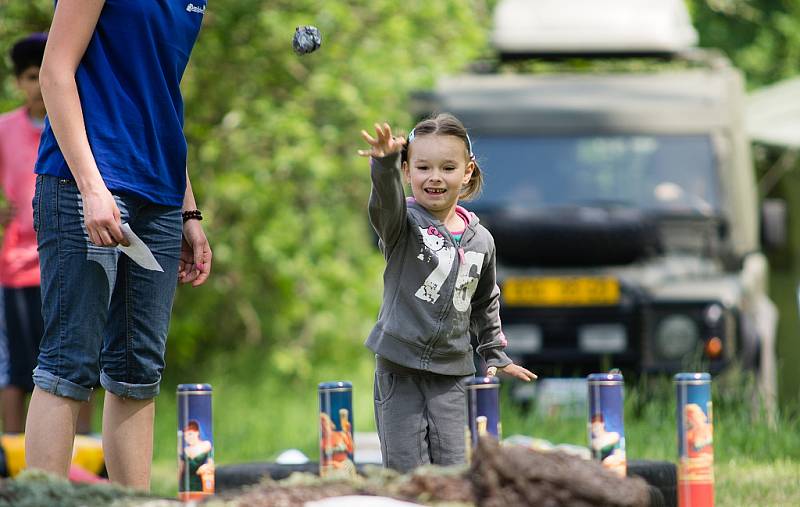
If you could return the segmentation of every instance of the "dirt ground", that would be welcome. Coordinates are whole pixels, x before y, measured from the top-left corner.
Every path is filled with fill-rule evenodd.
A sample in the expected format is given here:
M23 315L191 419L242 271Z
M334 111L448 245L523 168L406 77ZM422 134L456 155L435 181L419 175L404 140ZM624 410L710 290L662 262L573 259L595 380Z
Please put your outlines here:
M308 474L296 474L281 482L267 481L231 494L217 496L201 503L200 507L302 507L306 502L338 496L353 495L383 496L433 506L515 507L520 506L563 507L647 507L650 501L647 486L643 480L618 477L596 463L557 452L545 453L514 445L500 445L492 439L481 439L469 467L423 467L405 475L377 467L368 471L366 475L350 479L324 479ZM33 507L56 505L63 507L95 506L134 507L169 507L183 505L175 501L150 497L109 485L75 485L36 472L25 472L17 479L0 481L0 506Z

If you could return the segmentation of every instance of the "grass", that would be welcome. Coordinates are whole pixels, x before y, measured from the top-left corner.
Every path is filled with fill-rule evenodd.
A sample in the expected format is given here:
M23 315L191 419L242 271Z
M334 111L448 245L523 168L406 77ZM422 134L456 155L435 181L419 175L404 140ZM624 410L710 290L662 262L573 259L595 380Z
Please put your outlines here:
M781 507L800 504L800 488L798 484L800 476L800 460L782 459L767 463L754 461L745 457L722 462L715 465L716 483L716 505L720 507L751 505L757 505L763 507Z
M354 384L354 405L355 427L357 431L373 431L372 392L372 365L366 354L362 360L354 360L348 370L329 366L317 369L310 382L284 381L269 371L257 368L251 358L213 367L202 377L185 379L190 382L210 382L214 388L214 434L216 459L219 465L272 460L284 449L298 448L313 460L317 460L317 410L316 383L327 380L351 380ZM800 505L800 420L796 411L781 414L774 429L747 404L750 383L738 378L715 380L714 387L716 496L718 507L748 505L773 506ZM672 387L668 380L661 379L644 386L627 386L626 391L625 431L629 459L675 460L677 452ZM504 435L522 434L555 442L586 445L586 421L583 416L545 415L513 405L505 395L502 408ZM176 414L174 384L166 383L157 403L153 488L156 493L172 497L176 490Z

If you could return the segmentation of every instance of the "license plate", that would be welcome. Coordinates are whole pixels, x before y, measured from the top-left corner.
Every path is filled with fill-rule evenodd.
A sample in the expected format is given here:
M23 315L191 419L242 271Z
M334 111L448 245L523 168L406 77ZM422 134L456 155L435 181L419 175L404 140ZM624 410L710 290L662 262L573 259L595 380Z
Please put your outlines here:
M611 277L537 277L533 278L509 278L504 282L502 294L505 304L509 306L597 306L618 304L620 297L620 291L618 279Z

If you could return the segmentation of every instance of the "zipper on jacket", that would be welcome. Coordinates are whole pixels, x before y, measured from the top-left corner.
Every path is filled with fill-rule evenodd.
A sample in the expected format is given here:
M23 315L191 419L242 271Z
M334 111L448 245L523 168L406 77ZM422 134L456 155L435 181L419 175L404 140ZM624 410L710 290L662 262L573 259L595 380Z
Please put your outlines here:
M422 358L422 363L426 369L429 366L432 353L436 345L441 338L441 329L446 317L449 315L458 280L458 273L460 269L460 265L464 263L464 253L460 242L456 242L451 232L442 224L451 242L456 249L459 255L459 264L453 263L453 267L449 276L453 275L453 270L455 270L455 280L452 286L452 290L449 294L448 303L444 305L444 309L442 313L438 318L438 324L436 332L433 338L424 352ZM469 228L469 224L466 224L462 238L462 242Z

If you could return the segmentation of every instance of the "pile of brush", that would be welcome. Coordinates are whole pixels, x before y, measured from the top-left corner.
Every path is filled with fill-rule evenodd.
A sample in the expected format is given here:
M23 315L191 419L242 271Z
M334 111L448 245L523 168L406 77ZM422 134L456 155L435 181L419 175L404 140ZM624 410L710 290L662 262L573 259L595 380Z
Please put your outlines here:
M641 479L621 478L606 470L596 463L558 452L540 452L516 445L500 445L492 439L482 439L474 453L470 467L423 467L404 475L377 467L366 471L365 475L349 479L320 478L310 474L298 474L279 482L267 480L238 492L210 498L201 504L205 507L303 507L306 502L347 495L363 495L387 497L427 505L494 507L534 506L553 507L648 507L650 500L647 484ZM0 482L0 506L33 507L56 505L65 507L82 506L150 507L180 505L170 500L153 498L108 485L75 485L37 473L25 473L17 479Z

